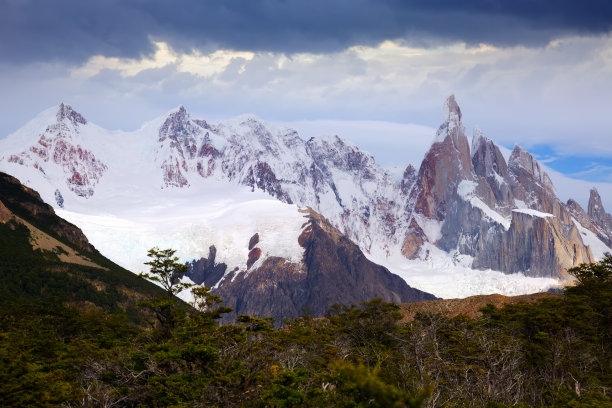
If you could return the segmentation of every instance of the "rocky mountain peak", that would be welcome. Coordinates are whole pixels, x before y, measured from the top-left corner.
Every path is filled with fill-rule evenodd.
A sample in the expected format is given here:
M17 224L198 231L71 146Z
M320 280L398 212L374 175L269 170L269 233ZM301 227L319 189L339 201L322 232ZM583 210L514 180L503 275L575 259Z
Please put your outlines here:
M455 95L451 94L446 100L443 107L443 122L456 120L457 121L461 121L462 117L462 114L459 106L455 99Z
M301 261L296 263L280 257L271 256L254 264L248 273L228 272L224 275L214 274L216 265L210 259L193 262L191 276L206 264L206 269L202 276L207 285L216 285L215 293L225 300L225 305L234 308L235 314L227 317L231 319L237 314L253 314L274 317L278 319L296 317L305 307L314 317L323 316L330 306L335 303L355 304L374 297L397 303L434 299L434 296L408 286L399 276L393 274L387 269L368 260L359 247L332 225L327 219L309 208L300 211L305 214L308 221L296 240L304 250ZM252 236L250 243L254 247L249 253L249 258L259 249L255 242L259 237ZM220 279L226 276L218 285L213 279Z
M360 172L367 171L369 167L373 166L375 162L373 157L369 154L361 151L355 146L342 139L338 135L312 138L306 143L314 160L318 163L325 163L325 166L331 166L347 171Z
M465 128L462 122L462 116L461 111L455 99L454 94L448 97L443 106L443 122L437 131L434 143L444 143L447 139L454 144L454 148L464 153L463 150L467 149L469 155L469 147L465 133Z
M582 223L585 227L591 229L601 240L609 246L612 244L612 215L606 213L600 196L596 188L592 188L590 192L590 196L588 204L588 213L584 214L583 218L588 218L590 222L595 226L591 228L587 223Z
M588 215L594 218L600 218L605 212L601 199L597 189L594 186L590 191L590 195L588 205Z
M483 132L477 127L475 127L472 142L471 153L474 170L476 175L484 177L495 176L495 173L505 179L508 173L508 166L498 146L492 141L484 136ZM503 182L499 178L498 182Z
M472 164L475 175L488 185L488 189L481 189L481 199L490 206L504 212L503 208L509 210L513 203L511 189L511 182L507 164L498 146L492 141L485 136L477 126L474 130L474 134L472 142ZM506 217L509 214L505 212Z
M55 123L51 116L54 108L45 111L45 116L41 117L45 119L46 125L37 132L38 137L35 142L21 151L16 151L7 158L7 162L34 169L47 178L50 174L61 175L60 180L78 196L88 198L94 194L94 187L107 169L106 164L98 159L92 152L80 144L88 132L88 121L68 104L60 103L55 114Z
M480 146L488 140L484 135L481 129L477 126L475 126L473 131L473 135L471 147L471 152L472 156L473 156Z
M415 211L427 217L434 217L439 220L444 220L446 204L455 195L458 184L463 180L473 180L473 174L469 143L465 133L465 128L461 121L461 112L453 94L446 101L443 108L445 121L438 130L433 144L425 156L419 171L418 184L420 192L416 202Z
M59 123L65 120L69 120L74 126L78 126L78 124L83 124L83 125L87 124L87 120L79 113L74 110L70 105L65 104L62 102L59 106L58 111L56 116Z
M554 192L553 184L548 175L541 167L533 155L517 145L515 145L508 162L509 167L516 175L523 171L530 175L539 183L544 187L551 192Z
M159 130L159 139L162 140L168 137L173 137L183 138L191 136L200 130L201 126L190 120L190 117L183 105L180 105L177 110L169 114Z

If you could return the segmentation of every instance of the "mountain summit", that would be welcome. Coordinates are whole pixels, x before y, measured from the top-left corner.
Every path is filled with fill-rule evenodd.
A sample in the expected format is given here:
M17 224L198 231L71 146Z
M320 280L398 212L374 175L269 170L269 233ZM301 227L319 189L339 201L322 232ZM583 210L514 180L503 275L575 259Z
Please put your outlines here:
M499 272L558 280L568 279L567 269L580 263L593 261L609 250L612 222L594 192L587 212L575 202L561 203L545 170L530 153L516 145L507 162L498 146L476 127L470 145L461 110L453 94L443 104L443 120L418 170L408 164L401 181L375 162L375 158L337 136L316 137L306 141L293 129L275 126L251 115L215 122L195 118L182 106L132 132L111 132L95 126L67 105L42 116L1 142L0 168L28 182L69 215L90 228L88 236L100 238L94 245L112 252L128 266L139 267L136 256L126 254L125 248L143 248L153 237L183 249L185 255L196 260L207 257L210 245L215 245L217 262L227 264L227 272L251 273L269 258L288 256L299 263L303 252L290 237L287 245L275 245L271 235L293 237L300 219L296 208L310 208L360 247L366 257L403 274L410 284L411 271L442 267L446 271L462 271L463 276L479 276ZM261 248L260 261L247 265L249 250L244 244L257 232L267 246ZM115 218L104 218L104 228L100 214L108 214ZM287 219L287 228L278 222Z

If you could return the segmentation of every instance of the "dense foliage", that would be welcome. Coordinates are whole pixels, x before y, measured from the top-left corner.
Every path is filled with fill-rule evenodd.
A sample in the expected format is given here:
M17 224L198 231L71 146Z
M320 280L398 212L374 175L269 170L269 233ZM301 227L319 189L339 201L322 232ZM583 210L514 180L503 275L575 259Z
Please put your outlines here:
M574 269L579 284L566 290L563 296L546 298L531 304L513 304L500 309L486 307L481 318L447 317L437 314L419 314L412 322L403 322L398 306L375 300L356 306L336 306L323 318L301 317L276 329L272 320L243 315L232 325L218 325L217 320L227 309L219 306L219 299L204 287L195 292L198 310L176 302L169 305L173 310L162 318L173 318L171 325L152 314L146 324L133 322L118 310L103 311L100 307L75 307L53 296L43 301L3 301L0 313L0 400L3 406L160 407L230 407L234 406L275 407L307 406L316 407L501 407L514 406L603 407L612 405L612 256L599 263ZM140 303L143 309L155 308L155 297Z
M13 221L0 224L0 305L12 305L16 303L36 303L59 299L63 302L76 304L84 302L94 305L107 312L122 313L128 314L132 320L141 320L140 312L136 306L137 301L145 297L154 297L164 293L160 288L111 263L107 259L105 269L72 264L60 261L56 253L52 251L33 250L30 244L30 232L24 224Z

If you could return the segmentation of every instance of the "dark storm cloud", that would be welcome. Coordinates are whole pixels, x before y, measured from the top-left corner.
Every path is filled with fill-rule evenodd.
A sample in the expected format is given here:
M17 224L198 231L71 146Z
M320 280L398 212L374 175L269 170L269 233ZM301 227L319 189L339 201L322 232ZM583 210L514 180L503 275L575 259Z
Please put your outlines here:
M612 26L612 2L605 0L578 1L574 0L327 0L244 0L240 1L202 0L157 1L153 0L0 0L0 61L12 63L54 60L81 61L96 53L111 56L137 56L151 52L150 39L168 41L176 49L188 50L193 48L210 49L216 47L249 50L296 52L327 52L357 44L372 45L387 39L402 39L412 44L424 45L453 41L464 41L470 44L483 42L495 45L531 45L544 44L556 36L566 34L595 34L608 32Z

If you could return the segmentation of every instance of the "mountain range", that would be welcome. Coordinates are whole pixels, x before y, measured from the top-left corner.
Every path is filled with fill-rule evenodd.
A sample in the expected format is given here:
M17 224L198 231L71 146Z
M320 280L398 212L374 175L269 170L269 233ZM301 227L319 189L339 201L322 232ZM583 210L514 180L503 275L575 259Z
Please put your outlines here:
M612 245L612 218L605 210L597 191L592 189L587 211L574 200L561 202L547 173L530 153L516 145L509 156L476 127L470 144L455 97L450 95L443 107L443 120L419 168L408 165L399 179L359 148L335 135L304 139L294 130L269 124L251 115L215 122L193 118L182 106L132 132L110 131L96 126L65 103L41 113L24 127L0 141L0 168L38 191L46 202L52 203L59 215L79 226L102 253L135 273L141 269L148 247L175 247L182 258L190 260L193 281L214 287L239 313L271 314L280 317L296 315L304 308L320 314L334 302L351 303L378 296L390 301L420 300L433 297L405 284L442 296L456 294L490 293L487 279L510 287L514 294L539 290L570 279L567 268L599 259ZM452 289L438 288L452 282Z

